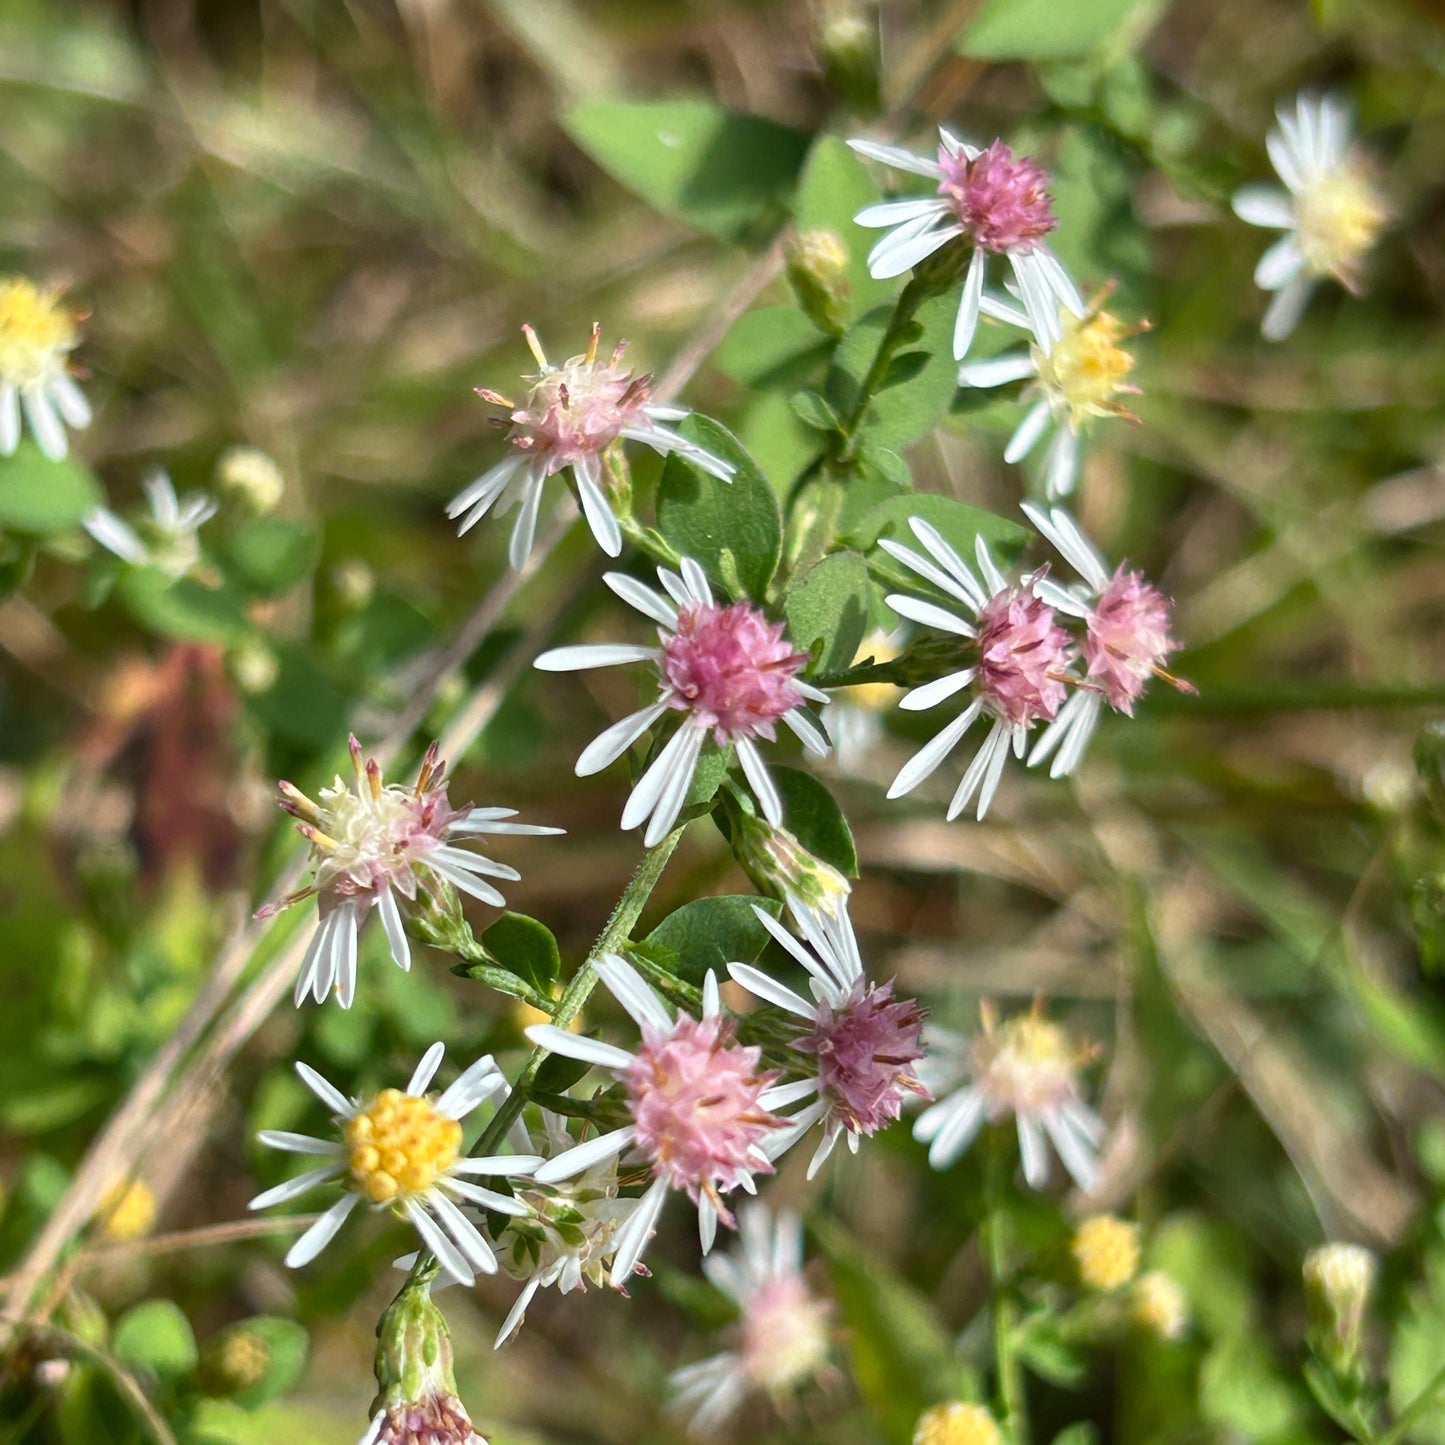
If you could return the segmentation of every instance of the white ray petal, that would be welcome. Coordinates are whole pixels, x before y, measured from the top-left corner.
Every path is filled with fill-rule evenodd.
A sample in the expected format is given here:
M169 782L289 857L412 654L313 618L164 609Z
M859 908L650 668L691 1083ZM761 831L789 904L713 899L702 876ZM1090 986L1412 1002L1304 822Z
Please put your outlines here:
M598 545L605 554L612 557L620 555L622 544L620 527L603 490L600 463L596 455L589 454L578 458L572 469L583 513Z
M678 621L677 608L666 597L625 573L609 572L603 578L605 584L617 595L634 608L669 630L675 633Z
M633 1272L647 1243L654 1231L668 1192L665 1181L658 1178L641 1198L637 1208L618 1230L614 1240L616 1248L610 1274L614 1285L624 1284Z
M860 155L892 168L938 180L942 178L942 170L937 161L914 154L900 147L862 139L852 139L847 142L850 148Z
M728 963L728 971L733 980L759 998L800 1017L813 1018L816 1010L795 992L752 965L741 963ZM772 1108L774 1103L766 1103L763 1107ZM773 1101L779 1104L787 1101L780 1099Z
M335 1179L343 1170L343 1165L338 1162L307 1171L290 1180L277 1185L255 1196L247 1206L249 1210L263 1210L299 1197L320 1184Z
M411 1199L404 1206L404 1211L422 1238L424 1244L437 1258L442 1267L459 1283L469 1285L474 1284L475 1272L457 1245L417 1200Z
M405 1090L408 1095L420 1097L425 1094L444 1058L445 1046L441 1041L436 1041L428 1048L419 1062Z
M405 971L409 971L411 964L411 952L402 917L393 891L389 886L380 890L378 898L378 910L394 961Z
M934 707L968 686L977 674L977 668L968 668L919 686L907 693L899 703L900 709L912 711L925 710Z
M1264 184L1251 184L1243 187L1234 194L1231 204L1236 214L1249 224L1274 229L1288 230L1294 226L1294 214L1289 195L1276 186Z
M317 1071L306 1063L298 1061L295 1065L295 1070L302 1081L311 1091L332 1113L335 1118L350 1118L356 1111L355 1106L332 1084Z
M1010 464L1017 463L1031 451L1042 434L1050 418L1049 401L1041 399L1032 405L1006 445L1003 459Z
M576 776L590 776L609 766L620 757L669 710L669 704L664 700L651 705L625 717L599 734L583 751L575 765Z
M975 246L964 280L953 331L953 355L956 360L961 360L967 354L977 329L986 270L986 254L981 247Z
M618 643L614 644L583 644L552 649L539 655L532 665L540 671L558 672L619 665L651 660L657 657L658 650L651 646Z
M635 1136L635 1129L630 1125L581 1143L549 1160L534 1171L531 1177L539 1183L551 1184L575 1177L593 1166L622 1153L631 1145Z
M633 966L616 953L607 953L594 960L594 966L600 979L638 1026L666 1032L673 1028L674 1020L666 1006Z
M312 1261L332 1239L359 1202L359 1195L347 1194L334 1204L300 1236L285 1256L284 1263L290 1268L300 1268Z
M888 791L888 798L895 798L907 793L931 775L968 730L981 711L981 701L975 701L903 766Z
M532 1025L526 1031L528 1038L536 1045L568 1057L609 1069L624 1070L632 1064L634 1056L624 1050L600 1040L574 1034L550 1024Z

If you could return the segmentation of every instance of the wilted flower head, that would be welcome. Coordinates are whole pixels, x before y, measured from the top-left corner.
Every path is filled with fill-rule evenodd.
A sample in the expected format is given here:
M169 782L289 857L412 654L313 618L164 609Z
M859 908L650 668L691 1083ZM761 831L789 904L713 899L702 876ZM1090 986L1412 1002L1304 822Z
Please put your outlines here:
M449 806L444 765L435 744L428 750L412 787L385 783L379 761L367 758L354 735L349 742L355 781L349 784L339 777L313 801L289 782L280 782L281 806L298 819L298 830L311 844L317 873L310 887L258 912L261 918L317 894L320 922L302 963L294 995L298 1006L309 991L319 1004L335 987L342 1007L350 1007L355 994L358 930L374 907L379 911L394 961L406 971L412 959L399 900L416 901L419 887L434 879L499 908L506 900L484 878L518 879L517 871L456 845L485 835L558 834L561 829L511 822L515 810Z
M1056 335L1060 304L1078 313L1085 309L1076 288L1042 239L1056 226L1044 171L1030 158L1019 158L1000 140L980 151L941 129L937 160L916 156L897 147L859 140L848 142L857 153L886 165L935 180L937 195L885 202L864 208L854 218L860 226L892 228L869 254L870 273L879 279L900 275L957 238L967 238L973 245L955 325L953 352L958 360L967 353L977 327L989 254L1006 254L1033 331L1042 338Z
M43 290L22 277L0 278L0 455L10 456L18 449L23 415L42 453L54 461L66 457L68 446L65 428L82 429L91 421L91 407L70 373L71 353L79 343L78 316L61 307L59 288Z
M545 671L564 671L648 661L658 669L659 699L606 729L581 753L575 768L580 777L605 769L670 712L681 714L680 725L636 783L622 816L624 830L647 822L644 843L652 848L671 830L683 805L705 742L733 746L761 811L770 823L782 823L782 803L756 742L773 740L780 720L814 753L827 754L828 740L804 706L806 700L825 701L827 696L796 676L808 659L786 640L784 624L771 622L752 603L717 604L703 569L689 557L681 560L678 573L658 568L661 593L622 573L605 574L605 583L624 600L659 624L658 645L602 644L563 647L543 653L534 665Z
M1251 224L1286 232L1263 255L1255 271L1255 284L1274 294L1261 326L1265 338L1278 341L1292 333L1317 282L1330 275L1351 291L1358 291L1363 260L1389 218L1389 210L1367 163L1354 146L1349 108L1338 97L1298 96L1292 112L1282 106L1277 113L1278 127L1267 135L1267 149L1284 188L1250 184L1234 195L1235 213Z
M447 507L448 516L461 519L459 531L464 534L494 507L500 512L521 505L508 550L512 567L521 569L531 552L543 482L558 471L570 469L584 516L599 546L611 557L621 553L621 532L603 474L602 457L609 447L623 438L638 441L665 455L675 452L711 476L730 481L734 466L660 423L682 420L688 410L651 401L651 376L636 376L622 365L626 343L619 343L608 360L598 360L601 323L595 323L586 353L557 366L549 363L531 326L522 329L539 367L524 401L519 404L490 389L478 389L484 399L509 411L511 454L458 494Z
M1078 1073L1093 1051L1071 1043L1060 1028L1043 1017L1039 1009L1000 1022L991 1007L983 1006L983 1031L969 1041L930 1027L925 1040L929 1050L921 1072L925 1083L938 1095L963 1079L970 1081L924 1111L915 1124L914 1137L930 1145L929 1159L934 1168L946 1168L962 1155L985 1123L997 1124L1012 1116L1016 1122L1026 1182L1033 1188L1043 1188L1050 1175L1046 1140L1051 1141L1069 1173L1084 1190L1091 1188L1096 1172L1096 1151L1105 1131L1102 1122L1084 1101Z
M1011 584L997 568L982 536L975 543L978 576L933 526L918 517L909 522L924 555L885 537L879 544L893 557L963 606L972 621L941 605L902 594L889 594L888 605L907 619L977 643L973 664L911 690L899 704L906 710L929 709L968 687L974 695L968 706L902 768L888 791L890 799L911 791L934 772L981 715L992 720L991 730L964 774L947 810L950 821L977 796L977 818L985 817L1010 752L1021 758L1035 722L1052 720L1067 694L1066 681L1074 650L1036 576Z
M443 1060L444 1048L440 1041L427 1050L405 1089L387 1088L368 1098L348 1100L316 1071L299 1062L296 1071L308 1088L330 1109L340 1137L335 1141L282 1131L261 1131L260 1142L286 1152L327 1158L329 1162L257 1196L249 1205L253 1211L286 1202L323 1183L338 1182L346 1192L294 1243L284 1262L297 1269L317 1257L360 1201L407 1218L451 1278L470 1285L477 1271L494 1273L498 1265L486 1239L458 1205L458 1199L504 1214L526 1214L526 1207L512 1197L470 1182L472 1176L523 1177L543 1161L536 1155L468 1157L462 1152L462 1119L505 1087L505 1081L490 1054L476 1061L438 1098L426 1092Z
M216 513L218 503L207 494L195 492L179 498L167 473L157 467L141 480L150 513L132 526L106 507L95 508L81 521L85 529L100 544L130 565L155 567L174 579L184 576L195 567L200 557L197 530Z
M1081 1281L1090 1289L1112 1291L1128 1283L1137 1273L1140 1257L1138 1226L1112 1215L1104 1214L1085 1219L1075 1231L1070 1247Z
M631 965L614 953L594 960L600 978L641 1029L641 1042L633 1052L547 1024L527 1028L528 1038L551 1051L611 1070L624 1089L630 1121L626 1126L580 1144L545 1162L532 1176L542 1185L573 1178L603 1161L633 1149L645 1159L654 1181L616 1235L611 1280L621 1286L633 1271L655 1227L669 1189L683 1192L697 1205L702 1252L711 1250L719 1220L731 1227L733 1218L722 1197L740 1186L751 1190L753 1174L773 1172L764 1141L788 1122L769 1113L763 1097L778 1075L760 1067L761 1049L735 1043L733 1023L722 1014L715 976L707 974L701 1019L680 1011L675 1017Z
M670 1379L676 1405L692 1411L691 1428L699 1434L711 1433L730 1418L750 1394L765 1393L776 1402L784 1401L827 1369L830 1304L813 1296L803 1273L801 1220L795 1213L782 1212L774 1220L766 1206L752 1201L739 1210L739 1248L727 1254L711 1254L702 1265L712 1283L735 1302L740 1314L731 1349L673 1372Z
M474 1430L468 1413L457 1395L449 1330L444 1317L432 1301L428 1284L408 1282L382 1316L378 1326L378 1347L374 1366L380 1390L373 1404L373 1419L359 1445L487 1445Z

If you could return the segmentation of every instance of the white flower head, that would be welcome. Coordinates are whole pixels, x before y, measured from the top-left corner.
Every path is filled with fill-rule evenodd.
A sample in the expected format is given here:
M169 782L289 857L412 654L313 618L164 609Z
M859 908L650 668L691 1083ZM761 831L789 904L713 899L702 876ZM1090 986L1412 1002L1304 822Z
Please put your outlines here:
M641 1042L634 1052L548 1024L527 1028L528 1038L549 1050L608 1070L624 1085L630 1122L548 1159L532 1176L544 1186L576 1177L604 1160L632 1151L644 1161L653 1180L615 1236L611 1278L614 1285L626 1284L655 1228L669 1190L682 1191L697 1205L700 1241L705 1254L712 1248L719 1220L731 1227L732 1217L722 1197L739 1187L754 1192L753 1174L773 1172L765 1140L788 1122L767 1112L763 1097L778 1075L760 1068L761 1049L734 1043L734 1024L722 1013L715 975L706 975L701 1019L680 1010L675 1016L635 969L617 954L607 954L594 961L599 977L641 1030Z
M711 1283L735 1304L739 1313L732 1348L671 1373L674 1405L691 1412L691 1430L702 1435L713 1433L727 1421L751 1394L764 1393L776 1402L786 1401L802 1386L826 1372L830 1340L830 1303L813 1295L803 1274L802 1223L796 1212L782 1211L774 1218L762 1202L750 1202L739 1209L739 1248L707 1256L702 1265Z
M415 901L429 875L491 906L504 907L505 899L486 879L518 880L519 872L458 845L490 835L552 835L562 829L514 822L515 811L503 808L451 807L436 743L429 748L412 787L385 783L378 760L365 758L358 739L349 739L355 779L350 785L340 777L314 801L288 782L280 782L281 806L298 819L298 830L310 841L317 872L311 886L257 912L263 918L316 894L319 900L319 923L303 961L294 992L298 1007L309 992L319 1004L335 989L342 1007L350 1008L356 991L358 930L374 908L379 912L394 961L408 971L412 961L401 904Z
M290 1153L324 1157L328 1162L257 1196L249 1205L254 1211L289 1201L324 1183L340 1183L345 1192L294 1244L284 1260L293 1269L307 1264L323 1250L358 1204L365 1202L408 1219L450 1278L470 1285L477 1272L494 1273L498 1264L490 1246L458 1201L506 1214L526 1214L526 1206L511 1196L471 1182L475 1177L524 1178L543 1160L535 1155L469 1157L462 1152L462 1119L506 1086L491 1055L479 1059L436 1099L426 1092L445 1055L440 1041L427 1050L405 1089L386 1088L370 1098L349 1100L317 1072L301 1062L295 1066L304 1083L331 1111L341 1137L336 1141L282 1131L262 1131L260 1142Z
M91 407L70 372L71 354L79 342L78 317L60 305L60 288L44 290L22 277L0 277L0 455L12 456L19 444L23 416L42 453L53 461L63 459L69 451L65 427L81 430L91 422Z
M966 237L973 245L955 324L953 351L959 361L967 354L978 325L989 255L1006 255L1033 331L1042 338L1056 334L1060 305L1083 311L1078 291L1043 239L1056 225L1044 171L1029 157L1016 157L1000 139L983 149L966 144L941 127L937 159L921 157L897 147L859 139L848 142L857 153L891 167L936 181L936 195L869 205L854 217L861 226L891 228L868 256L870 274L881 279L900 275L957 238Z
M193 492L180 499L166 471L155 467L141 480L149 512L132 526L108 508L95 508L81 521L85 529L98 543L130 565L155 567L172 578L180 578L196 567L200 557L198 530L217 510L218 503L206 493Z
M1051 498L1071 493L1076 483L1085 437L1096 417L1112 416L1134 422L1138 420L1116 397L1139 391L1125 380L1134 366L1133 356L1118 343L1147 328L1147 323L1126 324L1102 309L1109 290L1105 289L1081 310L1060 302L1054 332L1035 333L1029 315L1012 304L986 295L982 302L983 313L1034 333L1028 351L1006 352L986 360L964 363L957 373L960 387L991 388L1027 378L1022 398L1030 404L1005 449L1005 460L1011 464L1024 460L1052 428L1042 467L1045 494Z
M1349 108L1339 97L1299 95L1291 108L1281 107L1277 113L1278 126L1269 132L1265 144L1284 188L1256 183L1241 188L1233 198L1233 209L1245 222L1286 233L1265 252L1255 269L1255 284L1274 294L1261 325L1268 340L1282 340L1294 330L1318 281L1330 276L1352 292L1359 292L1361 264L1389 218L1389 210L1365 159L1354 144Z
M936 1169L948 1168L967 1150L984 1123L997 1124L1011 1116L1015 1119L1026 1181L1033 1189L1043 1188L1050 1174L1046 1140L1051 1141L1066 1169L1083 1190L1090 1190L1096 1175L1096 1153L1104 1134L1103 1122L1084 1101L1078 1073L1093 1053L1071 1042L1058 1026L1043 1018L1038 1008L1000 1023L990 1007L983 1006L983 1031L969 1040L930 1025L924 1034L928 1052L919 1073L940 1101L926 1109L915 1122L914 1137L929 1145L929 1163Z
M1140 573L1122 564L1111 573L1101 555L1069 514L1059 507L1048 511L1025 502L1023 509L1030 521L1080 575L1081 582L1066 587L1050 577L1039 578L1036 589L1057 611L1082 620L1085 629L1082 649L1085 679L1055 714L1030 752L1027 764L1032 767L1052 758L1050 776L1058 778L1071 773L1081 760L1105 706L1131 717L1151 678L1158 677L1182 692L1195 693L1193 685L1165 670L1164 663L1182 645L1170 634L1172 603Z
M522 329L539 367L525 402L519 406L494 390L478 389L482 398L509 411L511 454L455 496L446 510L449 517L461 519L458 533L465 533L494 508L500 514L515 505L521 507L510 539L509 560L514 569L521 569L531 552L543 485L549 476L570 468L581 509L600 548L612 558L621 554L621 530L608 497L602 462L604 452L618 440L634 440L663 455L676 453L707 474L730 482L735 467L662 423L680 421L688 415L687 409L650 401L650 375L636 376L622 365L626 343L619 343L608 361L597 359L601 323L594 323L587 352L556 367L549 363L531 326Z
M720 748L732 744L763 815L773 824L782 823L782 803L757 746L757 739L773 740L778 720L788 726L810 750L822 756L828 752L828 737L803 705L806 700L826 701L826 695L796 677L809 658L790 647L783 624L769 622L761 610L745 600L726 606L716 603L702 567L690 558L682 558L678 572L659 567L660 592L622 573L606 573L604 580L618 596L659 625L658 645L604 644L562 647L540 655L534 666L546 671L565 671L648 661L658 669L659 699L606 729L581 753L575 768L579 776L589 776L613 763L650 728L672 712L681 714L680 725L635 785L621 819L624 830L647 822L644 843L654 847L672 828L683 805L704 746L710 736Z
M1064 701L1074 649L1053 608L1041 595L1036 575L1011 584L997 567L982 536L975 543L978 576L931 524L914 517L909 523L926 556L885 537L879 545L966 610L969 620L942 605L900 594L888 595L887 604L902 616L920 624L976 643L975 663L911 690L899 704L905 711L931 708L968 688L974 695L967 706L901 769L887 793L890 799L908 793L933 773L981 715L993 724L953 796L946 815L951 821L977 797L976 816L982 820L991 804L1009 752L1022 759L1034 724L1052 719Z
M763 1106L774 1110L807 1098L808 1102L766 1146L774 1160L820 1123L823 1135L808 1168L808 1178L814 1177L841 1137L856 1154L860 1141L899 1117L907 1095L928 1096L912 1069L924 1052L919 1038L924 1014L913 999L894 999L892 982L872 986L865 976L854 930L844 908L830 914L790 900L790 907L806 943L795 938L764 909L753 907L760 924L809 975L810 1000L749 963L728 964L733 981L797 1019L804 1030L792 1047L815 1060L815 1069L805 1078L775 1086L762 1097Z

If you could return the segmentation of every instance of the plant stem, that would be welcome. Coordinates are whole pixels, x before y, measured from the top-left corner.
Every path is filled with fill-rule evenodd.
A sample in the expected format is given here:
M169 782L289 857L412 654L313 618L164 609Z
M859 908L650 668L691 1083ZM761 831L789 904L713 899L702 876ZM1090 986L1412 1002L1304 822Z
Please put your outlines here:
M1027 1445L1028 1431L1023 1373L1015 1351L1016 1311L1009 1295L1007 1251L1002 1196L1006 1185L1007 1151L998 1146L998 1141L990 1140L985 1160L985 1216L980 1228L984 1255L993 1286L992 1302L998 1395L1003 1432L1012 1445Z
M1374 1439L1373 1445L1395 1445L1406 1438L1410 1429L1432 1405L1445 1382L1445 1365L1442 1365L1405 1409L1399 1415L1389 1429Z
M852 408L844 419L840 434L845 442L837 460L844 462L852 461L852 444L859 428L892 360L902 332L913 320L918 307L936 289L931 282L915 272L900 294L892 316L880 340L872 362L860 386Z

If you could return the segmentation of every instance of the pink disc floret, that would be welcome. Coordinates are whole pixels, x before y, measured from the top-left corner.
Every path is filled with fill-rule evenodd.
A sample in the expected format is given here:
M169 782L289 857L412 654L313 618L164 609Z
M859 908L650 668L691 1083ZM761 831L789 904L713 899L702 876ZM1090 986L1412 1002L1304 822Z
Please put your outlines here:
M1129 572L1122 564L1101 594L1088 619L1084 650L1089 680L1101 688L1111 706L1130 717L1151 676L1180 645L1170 634L1171 602L1138 572Z
M786 638L784 624L769 622L761 611L744 601L727 607L705 604L681 608L675 635L663 635L662 673L671 690L669 701L674 708L690 712L698 725L712 729L719 747L740 738L774 738L776 720L802 703L802 694L792 679L807 661L807 654L796 652Z
M774 1072L759 1069L761 1049L734 1044L732 1023L718 1015L698 1021L684 1014L667 1035L644 1027L642 1044L623 1078L631 1103L636 1143L650 1159L654 1174L697 1201L705 1194L713 1198L737 1187L744 1175L772 1170L758 1148L771 1131L787 1122L760 1107L760 1096L779 1076ZM720 1217L730 1223L726 1210L719 1209Z
M952 155L945 146L939 149L939 164L943 172L938 192L946 198L976 245L991 252L1032 251L1057 224L1047 189L1048 175L1029 157L1015 157L1005 143L998 139L971 160L963 153Z
M584 458L600 455L629 425L648 423L643 411L650 398L650 376L637 377L620 364L624 348L619 345L608 362L580 355L542 374L533 386L524 405L512 411L513 430L510 439L515 447L546 454L549 475Z
M481 1439L474 1430L468 1413L456 1397L438 1395L392 1407L380 1422L374 1435L375 1445L478 1445Z
M929 1097L911 1067L925 1053L919 1038L925 1013L913 999L893 999L894 981L866 988L861 979L843 1005L836 1009L821 1003L813 1032L794 1046L817 1057L821 1085L835 1112L852 1132L868 1135L899 1117L906 1094Z
M1036 719L1052 720L1068 692L1063 673L1073 655L1068 633L1058 625L1054 609L1030 590L1010 588L993 596L978 613L978 682L992 713L1016 726L1030 726Z

